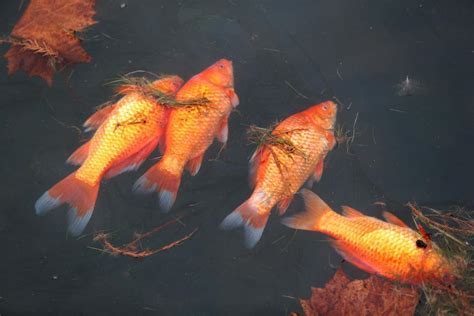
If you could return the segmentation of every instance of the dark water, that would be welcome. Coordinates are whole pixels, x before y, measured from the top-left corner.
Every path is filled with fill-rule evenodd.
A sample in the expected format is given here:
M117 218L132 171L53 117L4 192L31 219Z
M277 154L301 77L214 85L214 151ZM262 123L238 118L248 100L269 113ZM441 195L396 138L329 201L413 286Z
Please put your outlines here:
M409 219L409 212L401 205L409 201L433 205L472 204L474 94L474 1L269 1L116 1L102 0L97 3L97 24L86 33L84 46L94 59L90 64L78 65L69 79L57 75L52 89L37 78L30 79L22 73L7 78L5 59L0 59L1 184L0 235L0 311L2 315L46 314L71 315L105 315L109 314L146 315L284 315L291 311L300 311L298 302L285 296L308 297L311 286L323 286L341 260L319 234L293 231L281 225L276 216L272 216L261 241L254 251L245 250L241 233L220 231L217 226L226 215L247 198L250 192L246 182L247 160L253 148L245 144L245 129L248 124L267 125L334 95L343 103L337 121L351 130L357 115L356 129L358 133L349 155L343 145L329 155L322 181L313 188L333 206L348 204L378 217L381 210L372 203L383 200L402 218ZM240 105L230 120L230 140L219 160L206 162L195 179L185 176L173 213L165 215L158 212L156 198L132 195L131 184L152 164L150 160L136 173L122 175L102 185L94 214L81 240L66 236L65 212L60 208L41 218L34 214L34 201L48 188L75 169L63 163L82 138L71 125L79 126L96 106L110 99L113 91L103 83L123 73L139 69L175 74L188 78L222 57L233 60ZM116 242L127 242L135 231L146 231L178 215L186 214L182 221L187 226L176 225L153 238L147 246L158 246L182 236L198 226L198 233L181 246L142 260L108 256L86 247L95 245L90 234L100 230L113 231ZM0 5L1 33L8 34L20 15L18 1L3 1ZM398 96L395 85L408 76L420 82L423 87L412 96ZM214 145L206 156L211 160L217 156L218 146ZM297 201L289 211L300 209ZM348 267L355 277L362 274Z

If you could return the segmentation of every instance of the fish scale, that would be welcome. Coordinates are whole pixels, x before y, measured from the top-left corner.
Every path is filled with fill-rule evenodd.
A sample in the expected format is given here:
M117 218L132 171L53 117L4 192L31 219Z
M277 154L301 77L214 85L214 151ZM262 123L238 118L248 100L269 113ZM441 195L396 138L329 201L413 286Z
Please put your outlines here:
M183 168L187 161L195 156L204 152L212 142L215 136L211 131L216 131L223 118L229 115L232 109L232 105L229 98L221 88L214 85L205 80L200 80L199 84L185 86L177 93L176 100L182 102L204 98L209 101L201 105L193 106L174 110L170 116L170 128L172 129L167 135L166 141L167 153L180 161ZM189 141L191 136L193 142Z
M109 118L97 131L92 141L89 156L80 169L76 172L76 177L86 182L93 184L99 182L105 172L115 163L123 157L127 157L137 151L137 144L141 144L158 135L159 130L163 128L165 111L164 107L160 106L153 100L137 93L131 93L120 100L117 105L117 109L111 113Z
M415 245L416 240L422 238L419 234L407 228L395 226L373 218L347 218L339 215L331 217L325 217L322 222L321 231L336 239L344 242L349 245L353 251L359 254L359 259L363 261L379 273L391 277L398 276L404 279L413 271L409 264L402 264L404 256L412 256L411 252L420 254L420 250L414 247L405 247L402 245ZM390 271L386 270L386 266L390 267Z

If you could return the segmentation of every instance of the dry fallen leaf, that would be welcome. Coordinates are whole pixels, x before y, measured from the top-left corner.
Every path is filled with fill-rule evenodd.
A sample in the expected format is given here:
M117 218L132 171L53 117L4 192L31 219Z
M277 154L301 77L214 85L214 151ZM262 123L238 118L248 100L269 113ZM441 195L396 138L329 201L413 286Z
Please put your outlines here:
M31 76L38 76L43 78L51 87L54 73L72 64L89 62L92 58L80 45L80 40L75 33L83 30L87 27L96 23L93 18L95 14L95 0L31 0L26 10L13 29L9 38L4 40L12 45L5 55L8 62L8 73L12 74L21 69Z
M413 287L406 287L387 281L376 276L372 276L364 280L350 280L341 268L340 268L326 285L325 288L312 288L312 297L308 300L300 300L300 303L306 316L325 315L331 316L342 315L382 315L386 316L393 315L414 315L415 309L419 302L420 295L417 289Z

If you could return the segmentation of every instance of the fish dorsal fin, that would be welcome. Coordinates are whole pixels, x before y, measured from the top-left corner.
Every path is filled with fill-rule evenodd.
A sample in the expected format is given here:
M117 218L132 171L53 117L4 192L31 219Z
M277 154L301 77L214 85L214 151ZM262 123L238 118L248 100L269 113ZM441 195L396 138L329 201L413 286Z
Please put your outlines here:
M383 217L384 217L386 221L392 224L402 227L409 227L403 221L390 212L384 211L383 213Z
M287 226L295 229L317 231L321 231L322 227L327 219L326 215L333 213L333 212L330 208L321 198L311 191L303 188L302 193L304 200L305 208L305 212L302 212L291 217L284 218L282 221L283 224Z
M342 206L343 214L347 217L351 218L358 217L364 217L365 215L359 211L351 207L347 206Z

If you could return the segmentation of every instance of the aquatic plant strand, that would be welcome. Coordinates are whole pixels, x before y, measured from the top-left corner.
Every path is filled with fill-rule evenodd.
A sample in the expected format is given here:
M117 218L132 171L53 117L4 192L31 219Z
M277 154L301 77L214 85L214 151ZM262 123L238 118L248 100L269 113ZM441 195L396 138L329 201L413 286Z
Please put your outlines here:
M127 74L120 76L120 78L112 81L108 84L116 85L119 94L125 94L133 92L137 92L153 99L160 104L172 108L176 108L198 106L208 105L210 102L206 97L182 101L178 101L174 98L164 93L160 89L155 88L152 81L144 77L134 77ZM157 80L167 77L171 75L160 74L162 75L155 75Z

